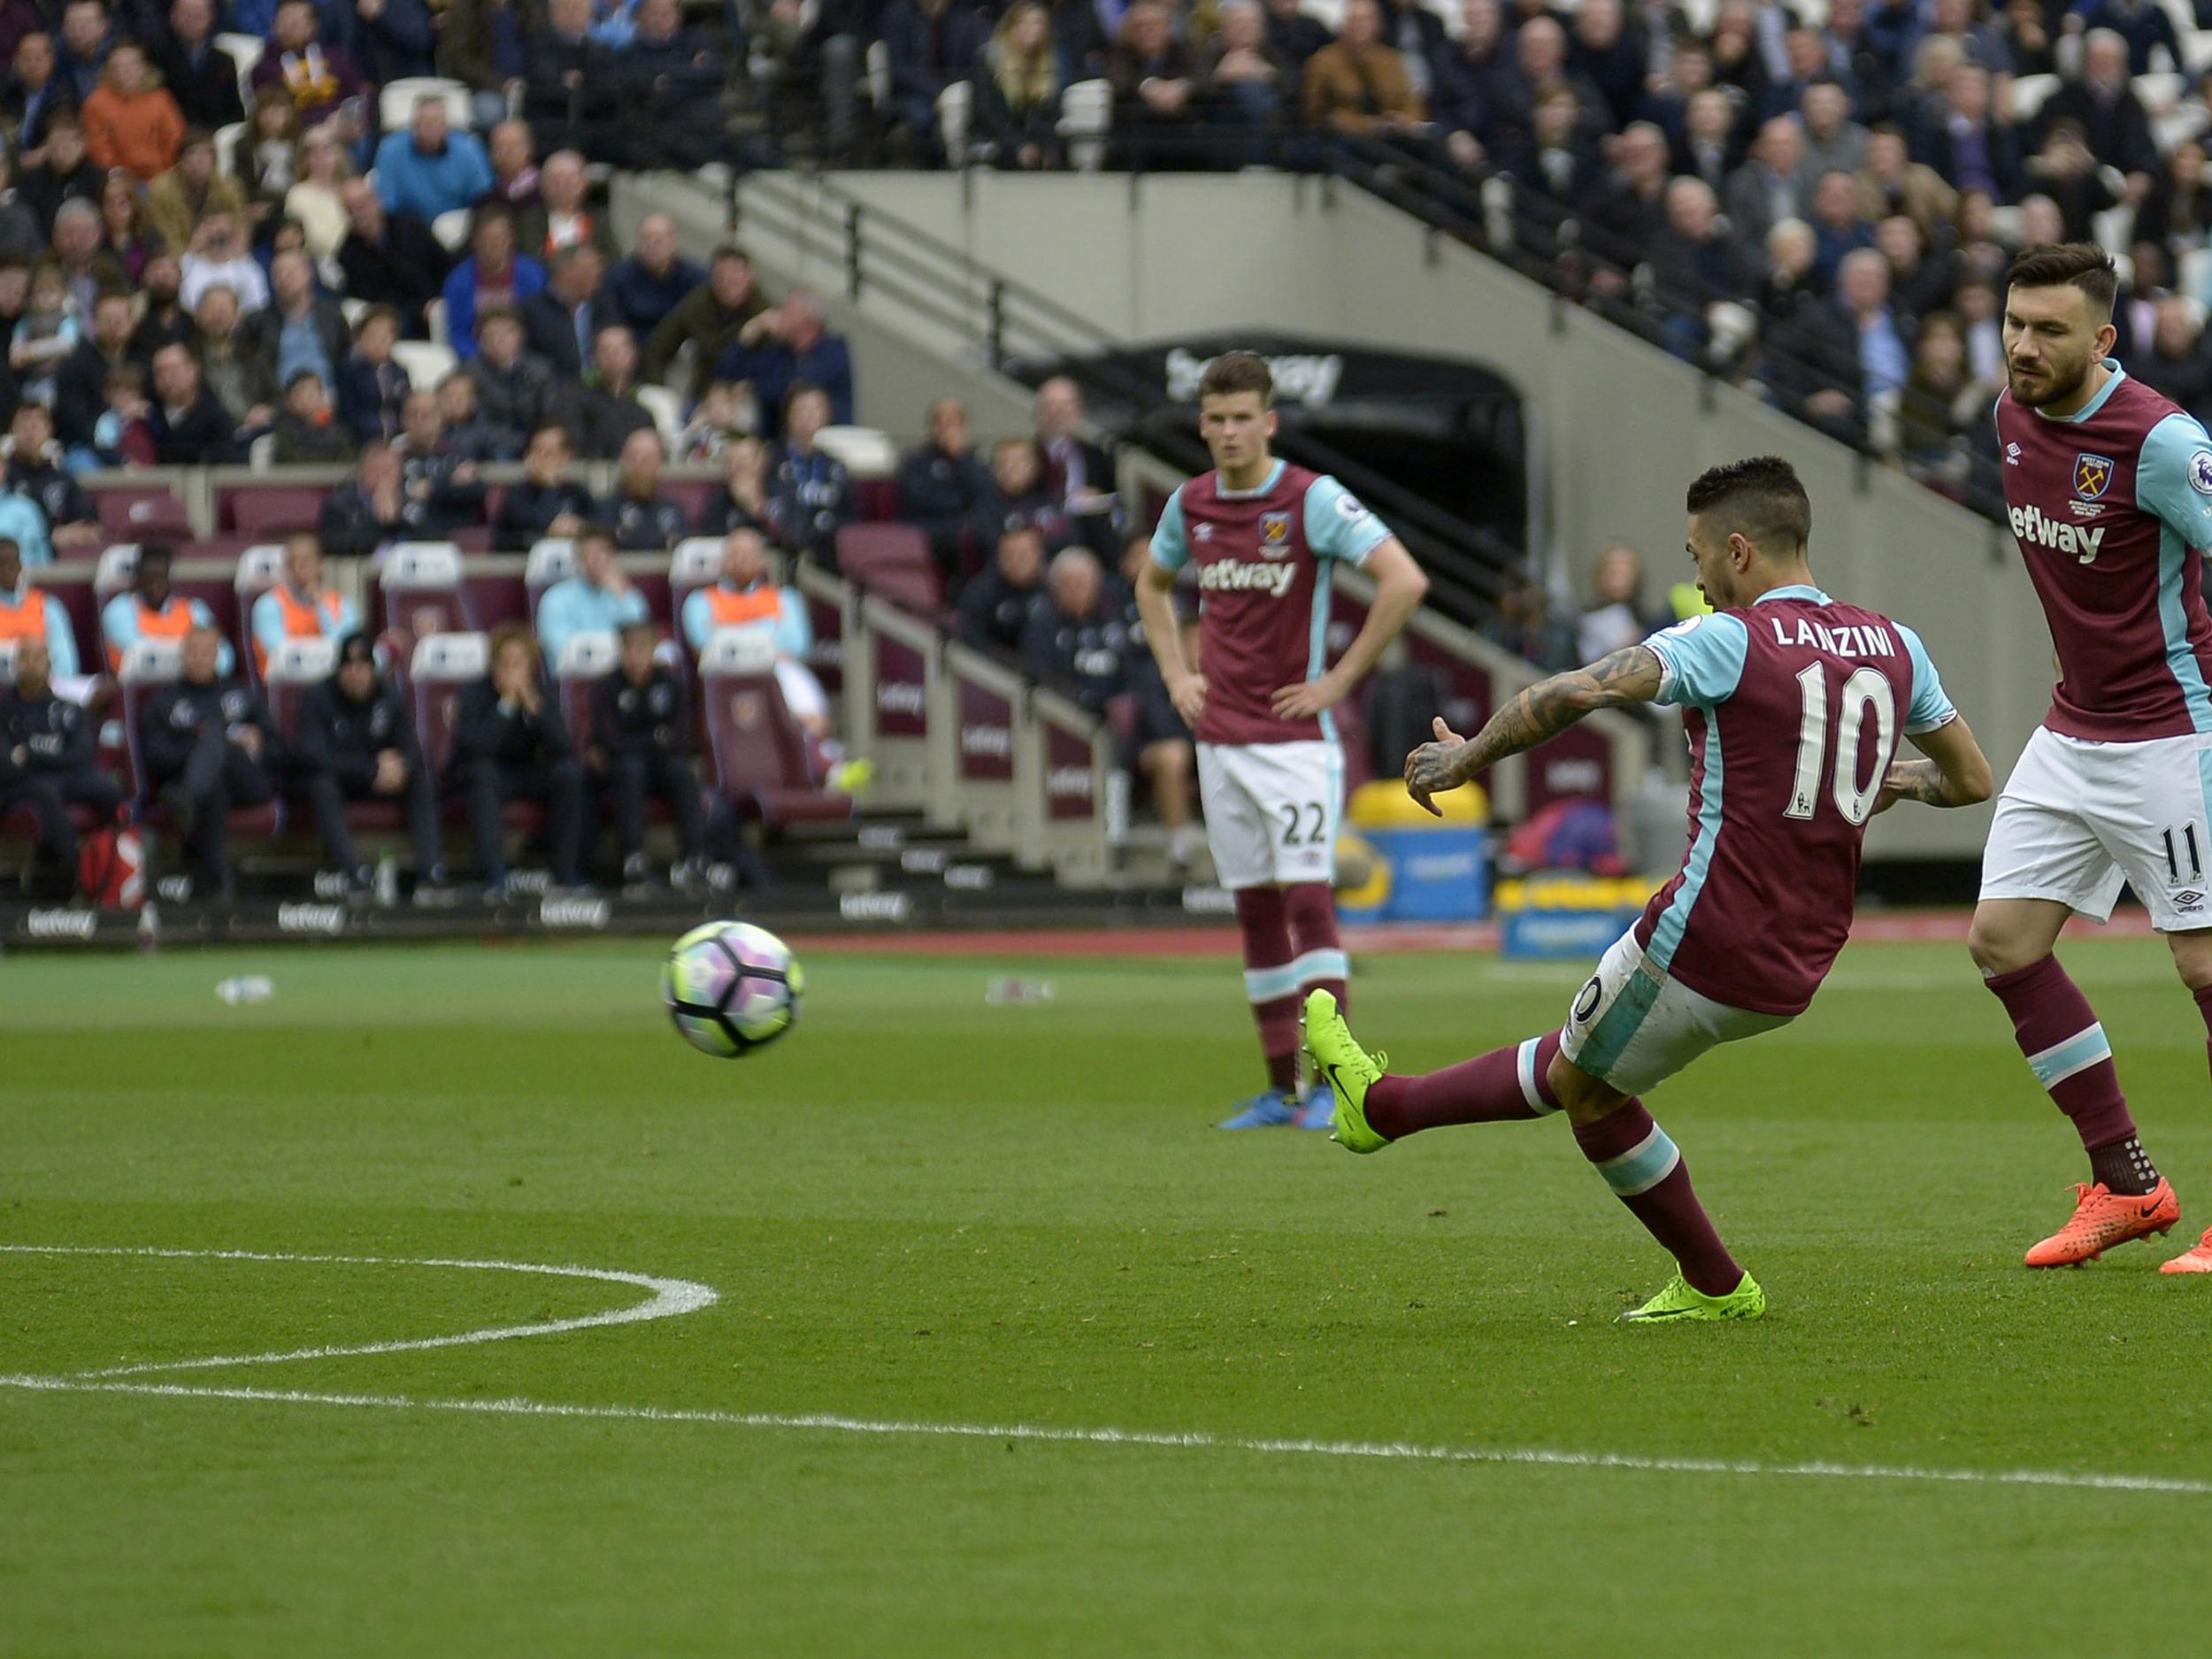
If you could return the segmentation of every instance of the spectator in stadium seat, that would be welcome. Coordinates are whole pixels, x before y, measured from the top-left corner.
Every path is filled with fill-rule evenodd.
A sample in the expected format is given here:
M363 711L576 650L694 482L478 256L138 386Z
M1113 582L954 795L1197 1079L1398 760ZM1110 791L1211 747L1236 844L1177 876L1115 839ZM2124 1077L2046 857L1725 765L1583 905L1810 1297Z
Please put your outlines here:
M44 520L48 540L58 555L94 553L106 541L94 509L79 483L62 465L62 450L55 440L52 415L44 405L26 401L19 405L11 419L4 483L6 489L34 503Z
M1947 308L1955 285L1955 273L1950 263L1935 256L1913 219L1899 214L1880 221L1875 227L1876 245L1889 265L1893 303L1906 316L1917 317Z
M216 9L212 0L174 0L168 12L166 37L157 49L157 60L163 83L173 96L188 127L208 132L245 120L234 59L213 42Z
M211 626L203 623L189 629L183 639L181 678L152 692L141 714L140 733L150 781L193 861L200 889L225 904L234 898L227 848L227 813L270 801L280 764L280 746L265 703L252 689L233 679L222 655L228 650Z
M172 591L172 549L163 543L143 545L135 564L131 588L108 600L101 613L101 631L110 672L119 670L129 648L142 639L182 639L194 628L214 630L214 616L203 600L183 598ZM224 675L231 672L234 658L227 641L221 641L218 664Z
M246 242L238 219L227 212L209 211L196 229L191 245L181 259L180 302L196 315L202 296L211 288L220 286L231 291L241 314L250 314L266 307L270 296L265 274Z
M654 213L640 220L634 250L608 271L603 295L615 318L627 324L640 340L648 340L684 297L704 286L708 275L703 268L680 257L675 223L665 214Z
M2212 411L2212 353L2201 334L2194 309L2186 298L2170 295L2157 303L2154 326L2147 349L2129 360L2129 372L2192 414Z
M545 288L545 271L540 261L515 253L513 219L504 209L491 207L479 211L471 241L472 254L453 267L443 286L449 335L455 352L465 358L475 353L474 323L479 309L498 302L518 306Z
M1969 431L1975 421L1986 419L1987 406L1968 370L1963 332L1955 314L1939 311L1920 319L1912 367L1899 409L1900 450L1909 467L1920 470L1943 467L1956 439Z
M557 378L565 381L579 380L590 360L595 330L603 324L624 321L602 298L603 258L595 243L586 242L565 248L552 257L547 288L524 303L519 310L528 350L546 364Z
M693 349L691 383L685 395L695 401L714 377L715 366L733 345L754 343L763 331L752 326L770 310L766 298L757 288L750 257L733 244L716 250L704 283L686 296L665 316L643 346L642 379L664 385L675 357L687 343Z
M36 219L11 187L8 158L0 154L0 258L32 262L42 254L45 245L44 235Z
M1674 173L1699 179L1719 196L1725 192L1729 174L1737 165L1736 139L1737 111L1726 94L1709 87L1690 96L1685 102L1681 128L1671 139L1671 166Z
M57 695L52 682L54 659L47 634L35 631L17 641L14 682L0 700L0 816L19 809L29 810L36 821L38 849L58 873L58 884L65 892L75 892L80 841L69 809L88 808L102 826L119 823L124 805L123 789L97 762L98 718L81 704Z
M680 861L671 874L680 891L703 886L704 817L691 735L691 700L680 679L655 657L657 638L652 624L641 618L624 622L619 630L620 664L595 687L589 761L604 780L614 804L626 887L647 883L650 872L644 849L646 801L656 796L667 803L677 826Z
M837 531L858 517L851 475L841 463L816 446L817 434L829 423L830 400L823 389L803 382L791 388L783 411L783 441L770 451L771 516L787 541L832 571L835 570Z
M230 165L247 197L249 221L257 227L275 217L292 183L296 165L302 124L288 91L280 85L259 87L250 103L247 131L233 149Z
M924 531L949 590L956 582L964 562L964 542L973 532L978 514L991 489L990 475L970 442L966 411L957 399L947 397L933 403L927 414L928 441L902 457L895 477L899 519Z
M425 336L424 309L429 300L439 296L453 261L424 222L407 214L386 214L373 186L359 178L342 184L339 193L349 214L349 228L336 254L348 297L392 307L403 321L403 333L414 339Z
M1876 221L1901 214L1911 219L1932 247L1940 234L1950 233L1959 206L1959 196L1932 167L1909 158L1905 135L1898 127L1884 124L1869 132L1865 163L1859 173L1862 215Z
M273 459L277 465L344 464L353 460L357 446L346 426L339 420L321 376L312 368L299 368L286 385L283 403L273 426Z
M340 639L358 630L360 623L351 600L325 583L323 553L319 538L311 532L296 532L286 538L283 577L277 585L257 596L250 611L250 624L257 669L265 674L270 656L287 640L320 637Z
M1774 226L1785 220L1803 219L1810 199L1801 185L1799 174L1803 155L1803 136L1795 120L1783 116L1763 124L1748 159L1730 177L1724 198L1733 236L1749 247L1762 248Z
M1572 93L1581 113L1576 136L1582 141L1591 141L1603 129L1603 96L1583 77L1572 72L1568 62L1568 39L1561 19L1541 6L1516 22L1513 68L1499 90L1499 103L1492 117L1497 139L1525 142L1533 134L1536 104L1548 93L1564 88Z
M403 807L419 890L446 886L436 790L416 737L406 700L394 683L378 672L373 644L364 634L349 631L340 641L336 664L329 680L311 688L303 698L295 724L295 766L302 792L311 808L330 866L344 874L349 898L365 902L373 891L371 869L362 858L344 811L348 802L396 801Z
M1160 0L1134 0L1124 12L1108 62L1107 79L1115 95L1113 128L1118 150L1132 165L1193 165L1203 158L1189 135L1202 114L1194 58L1187 45L1174 35L1171 12Z
M1582 658L1591 662L1641 640L1672 620L1645 603L1642 592L1644 575L1640 552L1629 544L1617 543L1601 551L1592 572L1593 603L1584 611L1577 625L1577 650L1584 653L1595 647L1595 655Z
M1604 168L1599 150L1587 135L1581 119L1584 107L1572 86L1562 83L1546 87L1535 96L1530 132L1509 134L1500 141L1496 154L1498 168L1514 180L1525 196L1544 199L1571 211L1590 202L1604 181ZM1532 227L1532 248L1544 255L1556 250L1549 245L1549 232Z
M2092 34L2108 31L2119 38L2124 48L2128 72L2137 76L2153 72L2153 49L2164 48L2172 68L2185 71L2188 61L2170 16L2156 0L2077 0L2065 17L2065 27Z
M100 75L111 47L111 19L102 0L65 0L60 10L61 23L57 57L57 72L68 85L73 103L80 108L97 89Z
M628 129L626 146L629 165L641 169L667 168L689 173L720 157L725 147L725 126L719 103L723 81L722 53L700 34L685 25L676 0L636 0L634 36L616 50L616 74Z
M2207 179L2207 144L2200 139L2189 139L2177 144L2138 211L2131 232L2135 242L2151 242L2176 253L2193 252L2212 244L2212 188Z
M1382 16L1377 0L1348 0L1337 41L1316 54L1306 65L1301 84L1306 121L1316 128L1345 134L1397 134L1409 132L1427 120L1426 103L1409 79L1404 54L1382 39Z
M776 534L777 505L769 488L769 459L767 447L762 439L749 434L733 437L724 449L724 492L703 505L695 527L700 534L723 534L742 528L755 529L772 538Z
M1865 165L1868 129L1851 119L1851 102L1843 87L1832 79L1821 79L1808 84L1800 97L1800 120L1803 134L1804 156L1800 166L1800 183L1809 190L1828 173L1839 171L1856 175Z
M2093 241L2095 217L2125 199L2106 182L2106 174L2087 149L2080 127L2074 122L2061 120L2047 129L2042 148L2026 161L2024 168L2031 190L2049 197L2060 211L2064 241Z
M407 495L399 457L389 442L372 438L361 445L355 478L332 490L319 512L319 538L326 553L334 557L365 557L389 541L409 539L417 534L407 515L418 505Z
M104 169L123 168L142 181L155 178L174 164L184 134L184 121L171 94L151 81L144 50L135 41L120 41L110 50L99 85L81 107L88 151L94 163Z
M1041 466L1041 486L1049 498L1069 513L1077 515L1102 511L1110 504L1115 488L1112 460L1105 449L1082 437L1085 411L1080 388L1073 378L1064 375L1048 378L1039 387L1034 404L1035 447Z
M20 550L23 564L35 570L53 563L53 554L44 512L32 498L12 491L0 492L0 538L13 541Z
M638 400L638 351L630 329L612 323L601 326L594 337L592 367L580 380L563 384L556 389L549 416L571 432L577 451L589 460L614 459L633 434L656 429L653 415Z
M803 596L783 582L772 565L768 541L758 529L740 526L725 535L720 572L715 584L693 590L686 598L680 618L684 638L695 658L718 634L735 630L759 630L773 642L778 654L780 684L795 715L826 720L827 706L820 687L803 664L812 641L811 627ZM788 675L786 662L797 672Z
M2055 16L2047 16L2041 0L2008 0L2000 30L2016 76L2058 73L2056 47L2061 19Z
M1449 42L1433 55L1431 65L1431 111L1445 138L1447 154L1454 164L1467 170L1482 165L1499 134L1495 118L1512 73L1510 42L1502 27L1499 0L1462 0L1462 30L1457 42ZM1286 42L1275 35L1273 15L1267 25L1277 52L1285 52ZM1327 41L1325 31L1316 50Z
M1981 190L2001 206L2018 201L2023 187L2018 142L2013 126L1993 116L1989 73L1978 65L1961 64L1943 81L1940 101L1923 123L1915 157L1934 169L1951 187L1963 194Z
M316 126L341 113L342 106L362 96L365 86L349 53L337 45L325 45L319 38L320 24L312 0L280 0L275 10L270 44L249 78L257 89L274 88L284 90L293 105L302 129Z
M1501 595L1497 615L1481 628L1484 638L1548 674L1564 672L1581 664L1575 625L1554 612L1549 594L1539 581L1525 577L1510 581Z
M982 546L995 547L1005 530L1017 526L1034 526L1053 549L1073 539L1072 520L1048 484L1041 461L1040 447L1031 440L1012 438L1001 441L993 447L990 467L992 488L980 506L977 520L977 534Z
M201 362L188 346L176 344L164 347L155 354L152 364L153 395L147 424L161 465L218 465L234 463L240 455L235 423L203 382Z
M513 214L520 214L537 200L540 173L534 161L534 136L526 122L503 119L490 128L486 145L494 179L487 197L488 204L502 206Z
M1624 129L1634 119L1644 96L1649 68L1649 46L1640 27L1624 19L1621 0L1585 0L1573 15L1568 59L1570 70L1596 88L1609 117L1608 127Z
M300 140L294 180L284 197L281 211L284 219L299 223L304 251L318 261L333 257L349 231L350 222L342 189L353 174L352 164L334 132L327 126L307 132Z
M18 199L33 215L43 236L52 238L63 207L70 201L81 201L92 210L96 222L96 204L105 173L88 156L78 115L73 109L57 111L49 123L46 142L40 161L24 165L18 177Z
M1315 54L1332 42L1333 38L1326 25L1304 10L1299 0L1265 0L1267 15L1265 31L1270 49L1289 66L1294 77L1302 74L1305 65Z
M592 0L549 0L542 16L525 23L523 113L548 142L579 148L596 161L620 160L616 118L617 83L614 58L609 45L594 38Z
M350 348L351 332L339 301L317 290L312 263L304 251L288 250L276 254L270 262L271 303L240 325L241 345L271 370L280 385L288 386L294 374L303 369L315 371L326 387L334 384Z
M525 480L506 488L495 519L495 547L524 551L543 536L576 536L591 519L595 506L587 489L572 474L573 457L565 429L557 425L546 425L533 432L524 456Z
M1859 250L1846 257L1838 279L1838 297L1856 334L1858 366L1857 383L1865 399L1901 396L1909 373L1914 337L1914 320L1895 311L1891 303L1890 265L1878 250Z
M557 887L580 888L581 772L557 705L544 691L537 644L527 627L510 622L491 630L489 673L461 692L454 723L452 787L465 797L479 870L494 902L510 895L503 849L503 807L516 799L537 801L546 809L553 879Z
M969 643L1009 659L1018 654L1030 611L1042 597L1045 567L1044 538L1033 525L1010 526L997 537L992 565L962 590L957 605L959 635Z
M1125 761L1148 779L1155 805L1171 834L1171 860L1179 866L1188 863L1193 849L1190 818L1194 752L1188 732L1166 699L1136 697L1137 685L1132 672L1139 649L1122 615L1106 603L1100 562L1087 548L1070 547L1053 557L1043 589L1027 606L1018 646L1022 665L1033 680L1102 718L1119 698L1135 697L1135 721Z
M486 490L474 461L446 442L445 421L435 391L415 388L403 403L403 434L394 447L399 459L404 503L402 515L411 534L422 539L443 539L457 528L480 521Z
M16 145L27 167L42 156L54 116L75 110L77 101L65 82L58 77L53 37L41 27L23 34L16 42L12 57L11 71L0 90L0 114L16 133Z
M372 0L366 4L357 4L349 42L357 52L363 77L372 87L434 73L438 30L425 0Z
M491 190L493 172L482 142L471 133L451 131L444 95L432 91L416 98L408 129L387 134L377 149L374 164L377 193L388 212L408 213L428 223L444 213L471 207Z
M1003 13L981 50L972 74L975 130L992 145L994 163L1002 169L1030 171L1064 165L1065 155L1057 133L1062 84L1059 57L1053 40L1048 12L1040 0L1017 0Z
M1667 215L1668 149L1664 134L1655 123L1638 122L1617 136L1612 150L1613 165L1609 174L1588 198L1588 221L1585 230L1594 254L1624 269L1632 268L1666 226Z
M477 320L478 351L464 369L474 387L478 415L487 426L491 460L511 461L519 458L528 434L544 419L554 388L553 371L544 360L525 350L523 324L512 306L498 305L480 310Z
M1856 180L1849 174L1833 171L1823 176L1812 193L1810 223L1815 234L1816 251L1812 280L1815 286L1824 290L1832 288L1842 261L1849 253L1874 247L1874 229L1860 214Z
M642 429L631 433L621 448L615 488L599 509L599 518L611 527L618 545L625 550L665 550L687 534L688 528L680 505L660 491L661 472L665 460L664 447L657 430Z
M757 331L752 342L732 345L715 367L714 379L750 384L771 439L780 436L780 411L793 386L805 382L826 393L832 404L832 424L847 425L852 421L854 403L850 356L844 338L827 331L814 297L803 290L794 290L777 311L763 314L747 332Z
M208 288L201 296L196 316L196 333L190 347L198 359L202 380L236 432L250 437L268 430L273 423L282 390L267 359L246 345L234 295L227 286Z
M1685 176L1670 180L1666 194L1666 225L1651 242L1648 252L1655 302L1662 315L1662 341L1678 356L1694 360L1701 356L1709 338L1707 312L1715 303L1743 293L1747 280L1737 251L1718 224L1717 204L1709 187L1698 178Z
M80 673L73 626L65 606L58 599L25 580L26 561L19 545L12 535L0 534L0 641L21 641L31 637L42 638L48 643L51 673L65 679L73 679Z
M1763 334L1762 377L1778 405L1849 442L1856 439L1860 417L1856 332L1839 307L1810 288L1809 276L1814 254L1811 228L1792 219L1776 227L1769 244L1770 272L1762 305L1769 322Z
M479 411L475 382L465 370L457 370L445 375L436 385L435 396L440 421L440 445L448 453L479 466L495 458L493 429ZM404 406L403 403L403 436L404 433Z
M523 250L549 264L569 248L581 245L596 249L603 263L616 258L618 251L606 215L592 211L588 202L588 184L584 157L572 150L561 150L549 155L539 172L535 196L517 215L518 244Z
M985 39L985 26L974 9L962 0L893 0L882 12L881 35L891 62L891 107L883 112L894 142L904 154L926 165L941 165L944 156L936 122L936 104L948 84L970 77Z
M1245 128L1252 135L1249 142L1224 150L1220 165L1227 165L1238 156L1256 165L1268 158L1270 142L1287 111L1296 107L1291 97L1294 79L1292 69L1274 54L1267 41L1264 13L1258 0L1225 0L1220 10L1220 26L1201 50L1194 71L1204 99L1217 119Z
M181 265L177 257L164 250L149 258L139 284L140 316L131 337L131 353L142 365L150 363L154 353L168 343L190 341L195 335L195 321L180 303Z
M549 665L557 672L565 646L579 634L613 633L628 622L648 620L647 601L620 566L613 532L602 523L585 526L575 536L576 572L548 588L539 600L535 620L539 641Z
M403 401L411 383L406 371L391 357L400 327L398 313L391 306L378 304L362 312L350 349L339 370L337 402L340 416L357 444L375 438L391 439L401 432Z

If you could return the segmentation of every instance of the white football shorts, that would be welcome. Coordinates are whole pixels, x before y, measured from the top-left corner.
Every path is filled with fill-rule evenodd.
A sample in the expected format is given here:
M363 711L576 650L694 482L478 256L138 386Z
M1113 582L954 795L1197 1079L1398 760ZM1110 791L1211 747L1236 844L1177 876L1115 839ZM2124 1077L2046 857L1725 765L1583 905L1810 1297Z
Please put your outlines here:
M1594 975L1578 989L1563 1029L1561 1050L1565 1058L1588 1074L1630 1095L1646 1094L1717 1045L1750 1037L1786 1025L1793 1017L1741 1010L1703 996L1649 964L1632 927L1605 954Z
M2053 900L2099 922L2108 919L2124 882L2131 887L2162 933L2212 929L2212 733L2128 742L2095 742L2070 738L2039 726L2026 745L2000 797L1984 856L1980 897L1985 900L2017 898Z
M1334 849L1342 810L1342 761L1337 745L1323 739L1256 745L1196 745L1202 804L1210 850L1221 886L1233 891L1262 886L1334 881Z

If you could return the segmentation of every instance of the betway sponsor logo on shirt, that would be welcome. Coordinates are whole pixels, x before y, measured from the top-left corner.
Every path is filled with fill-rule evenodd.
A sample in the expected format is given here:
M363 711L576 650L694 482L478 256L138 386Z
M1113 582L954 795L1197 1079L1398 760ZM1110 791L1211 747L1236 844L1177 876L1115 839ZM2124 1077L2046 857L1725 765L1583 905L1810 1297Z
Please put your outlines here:
M1286 596L1297 573L1294 562L1239 561L1232 559L1206 564L1201 569L1198 582L1201 591L1262 592L1277 600Z
M2032 543L2076 557L2080 564L2088 565L2095 560L2108 527L2062 523L2046 517L2037 506L2012 507L2008 515L2013 534L2024 543Z

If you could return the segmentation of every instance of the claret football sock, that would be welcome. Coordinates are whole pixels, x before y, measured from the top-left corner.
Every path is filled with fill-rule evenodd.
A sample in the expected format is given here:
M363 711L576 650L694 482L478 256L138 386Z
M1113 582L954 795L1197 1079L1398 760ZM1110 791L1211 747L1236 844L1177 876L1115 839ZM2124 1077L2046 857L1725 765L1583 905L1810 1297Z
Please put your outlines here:
M1293 965L1298 981L1297 995L1302 1005L1305 995L1314 989L1326 989L1335 997L1340 1011L1349 1017L1348 986L1348 963L1339 937L1332 890L1325 883L1296 883L1281 890L1294 955Z
M1242 889L1235 894L1236 912L1241 935L1247 991L1271 1087L1287 1093L1295 1091L1300 1043L1299 1024L1301 999L1284 892L1275 887Z
M1724 1296L1736 1290L1745 1276L1722 1243L1696 1196L1678 1149L1638 1100L1633 1099L1597 1122L1573 1125L1576 1142L1609 1186L1659 1243L1675 1257L1684 1280L1707 1296Z
M1421 1130L1452 1125L1535 1119L1560 1110L1546 1079L1547 1070L1560 1047L1560 1033L1555 1031L1423 1076L1384 1076L1369 1087L1363 1108L1370 1127L1393 1141Z
M2003 1004L2013 1023L2017 1042L2037 1079L2073 1124L2094 1165L2096 1151L2133 1141L2137 1130L2119 1085L2109 1044L2089 1003L2054 956L2047 956L2026 968L1989 978L1985 983ZM2150 1171L2149 1185L2111 1188L2116 1192L2148 1192L2156 1181L2155 1171Z

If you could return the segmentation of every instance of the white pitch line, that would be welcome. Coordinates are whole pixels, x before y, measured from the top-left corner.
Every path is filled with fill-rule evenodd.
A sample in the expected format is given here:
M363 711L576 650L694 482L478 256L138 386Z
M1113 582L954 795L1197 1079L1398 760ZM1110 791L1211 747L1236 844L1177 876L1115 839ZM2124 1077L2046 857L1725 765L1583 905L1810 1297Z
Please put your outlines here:
M552 1335L573 1331L658 1320L702 1310L718 1301L715 1290L695 1281L587 1267L469 1259L411 1258L275 1253L234 1250L0 1244L0 1254L79 1256L423 1268L497 1271L619 1283L652 1292L649 1300L629 1307L569 1318L475 1330L451 1335L237 1356L220 1356L107 1367L81 1373L87 1378L101 1378L425 1350Z
M118 1394L138 1396L256 1402L346 1408L603 1421L634 1421L870 1436L892 1436L1232 1452L1264 1455L1496 1465L1717 1476L1815 1478L1950 1485L2027 1486L2212 1496L2212 1479L2043 1470L1973 1470L1824 1462L1776 1463L1551 1449L1222 1436L1206 1432L902 1421L818 1414L744 1413L703 1409L556 1403L526 1400L434 1400L396 1396L0 1375L0 1386L40 1392Z

